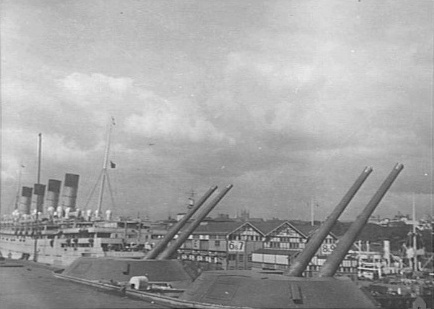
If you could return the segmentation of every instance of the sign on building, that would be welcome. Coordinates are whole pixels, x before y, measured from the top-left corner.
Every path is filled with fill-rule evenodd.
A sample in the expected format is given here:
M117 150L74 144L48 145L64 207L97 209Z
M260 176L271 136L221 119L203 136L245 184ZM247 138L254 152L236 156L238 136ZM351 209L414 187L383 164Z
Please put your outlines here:
M192 248L194 249L198 249L196 250L200 249L200 240L198 239L193 239L192 242Z
M332 253L332 252L336 247L336 245L334 244L323 244L321 247L321 254L324 255L328 255Z
M245 248L245 242L243 241L239 241L231 240L233 241L228 241L228 252L244 252Z

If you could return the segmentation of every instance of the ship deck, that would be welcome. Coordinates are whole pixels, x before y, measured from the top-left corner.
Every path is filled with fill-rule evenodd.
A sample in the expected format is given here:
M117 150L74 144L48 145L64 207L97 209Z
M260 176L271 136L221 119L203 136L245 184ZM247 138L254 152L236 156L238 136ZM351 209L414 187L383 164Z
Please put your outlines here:
M119 293L107 292L94 289L90 289L86 286L63 280L54 277L52 272L56 269L50 266L27 261L17 261L7 260L0 263L0 290L1 308L8 309L29 308L33 308L37 309L42 308L52 309L65 308L83 309L96 308L100 309L123 308L167 308L154 304L145 302L140 300L123 297Z

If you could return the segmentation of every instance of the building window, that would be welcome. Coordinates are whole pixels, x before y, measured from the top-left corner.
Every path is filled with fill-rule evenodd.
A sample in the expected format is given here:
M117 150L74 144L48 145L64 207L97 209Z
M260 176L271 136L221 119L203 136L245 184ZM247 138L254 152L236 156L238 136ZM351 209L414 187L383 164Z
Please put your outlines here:
M220 246L220 240L215 240L215 246L218 247Z

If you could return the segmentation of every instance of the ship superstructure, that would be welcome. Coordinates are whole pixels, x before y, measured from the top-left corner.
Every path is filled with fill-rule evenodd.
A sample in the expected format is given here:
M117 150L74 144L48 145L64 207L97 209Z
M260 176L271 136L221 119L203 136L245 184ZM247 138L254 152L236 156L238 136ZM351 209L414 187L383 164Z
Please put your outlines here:
M31 259L38 262L62 266L68 265L79 257L106 257L104 256L139 258L144 256L144 250L150 238L149 227L142 222L129 221L79 222L68 221L56 222L43 222L37 223L30 221L3 223L0 232L0 251L4 256L14 259ZM143 235L141 240L137 234Z
M144 256L146 249L150 249L151 243L151 225L149 221L143 221L139 219L113 219L111 210L107 210L104 217L99 216L97 212L79 210L75 206L76 197L78 186L78 175L72 174L66 174L62 197L59 199L59 182L50 179L47 194L45 208L42 212L35 208L32 212L30 208L32 197L35 201L39 195L29 187L23 187L18 208L10 215L5 215L1 223L0 234L0 251L3 256L15 259L31 259L38 262L59 265L67 265L71 263L78 257L102 257L106 256L140 258ZM62 200L62 205L58 206L58 200Z
M0 252L3 256L15 259L31 259L36 262L67 266L79 257L108 257L141 258L145 256L145 252L151 249L151 225L149 221L143 221L139 219L113 219L112 210L102 211L103 196L106 182L110 186L107 169L108 168L110 144L112 129L115 124L113 117L109 124L106 140L103 165L100 176L100 192L96 209L87 209L83 211L77 207L77 197L80 175L67 173L63 183L59 180L49 179L47 185L40 183L42 134L39 135L37 183L32 187L18 185L19 190L15 204L15 208L11 215L5 215L0 223Z

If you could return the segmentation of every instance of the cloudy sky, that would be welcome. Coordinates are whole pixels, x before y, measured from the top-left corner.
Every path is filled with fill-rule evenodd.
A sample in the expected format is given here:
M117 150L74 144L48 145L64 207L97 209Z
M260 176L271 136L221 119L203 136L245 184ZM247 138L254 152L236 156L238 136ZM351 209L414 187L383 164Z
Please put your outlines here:
M315 200L316 219L323 219L338 202L366 166L372 166L374 171L342 217L351 220L364 207L397 162L406 166L374 214L393 217L398 211L410 214L414 195L419 217L432 211L433 137L432 77L433 67L433 6L429 0L293 1L235 1L85 0L81 1L3 0L1 10L1 97L2 101L1 202L3 213L11 211L17 189L19 169L22 163L22 185L31 185L36 181L38 133L42 133L42 183L52 179L62 180L65 173L80 173L79 207L95 209L96 198L91 195L102 167L106 132L112 116L117 121L113 130L110 159L118 165L109 171L115 206L107 199L105 209L112 208L117 215L148 215L154 220L185 210L188 194L193 189L199 197L212 185L235 186L213 213L235 214L242 209L248 209L253 217L310 219L309 202Z

